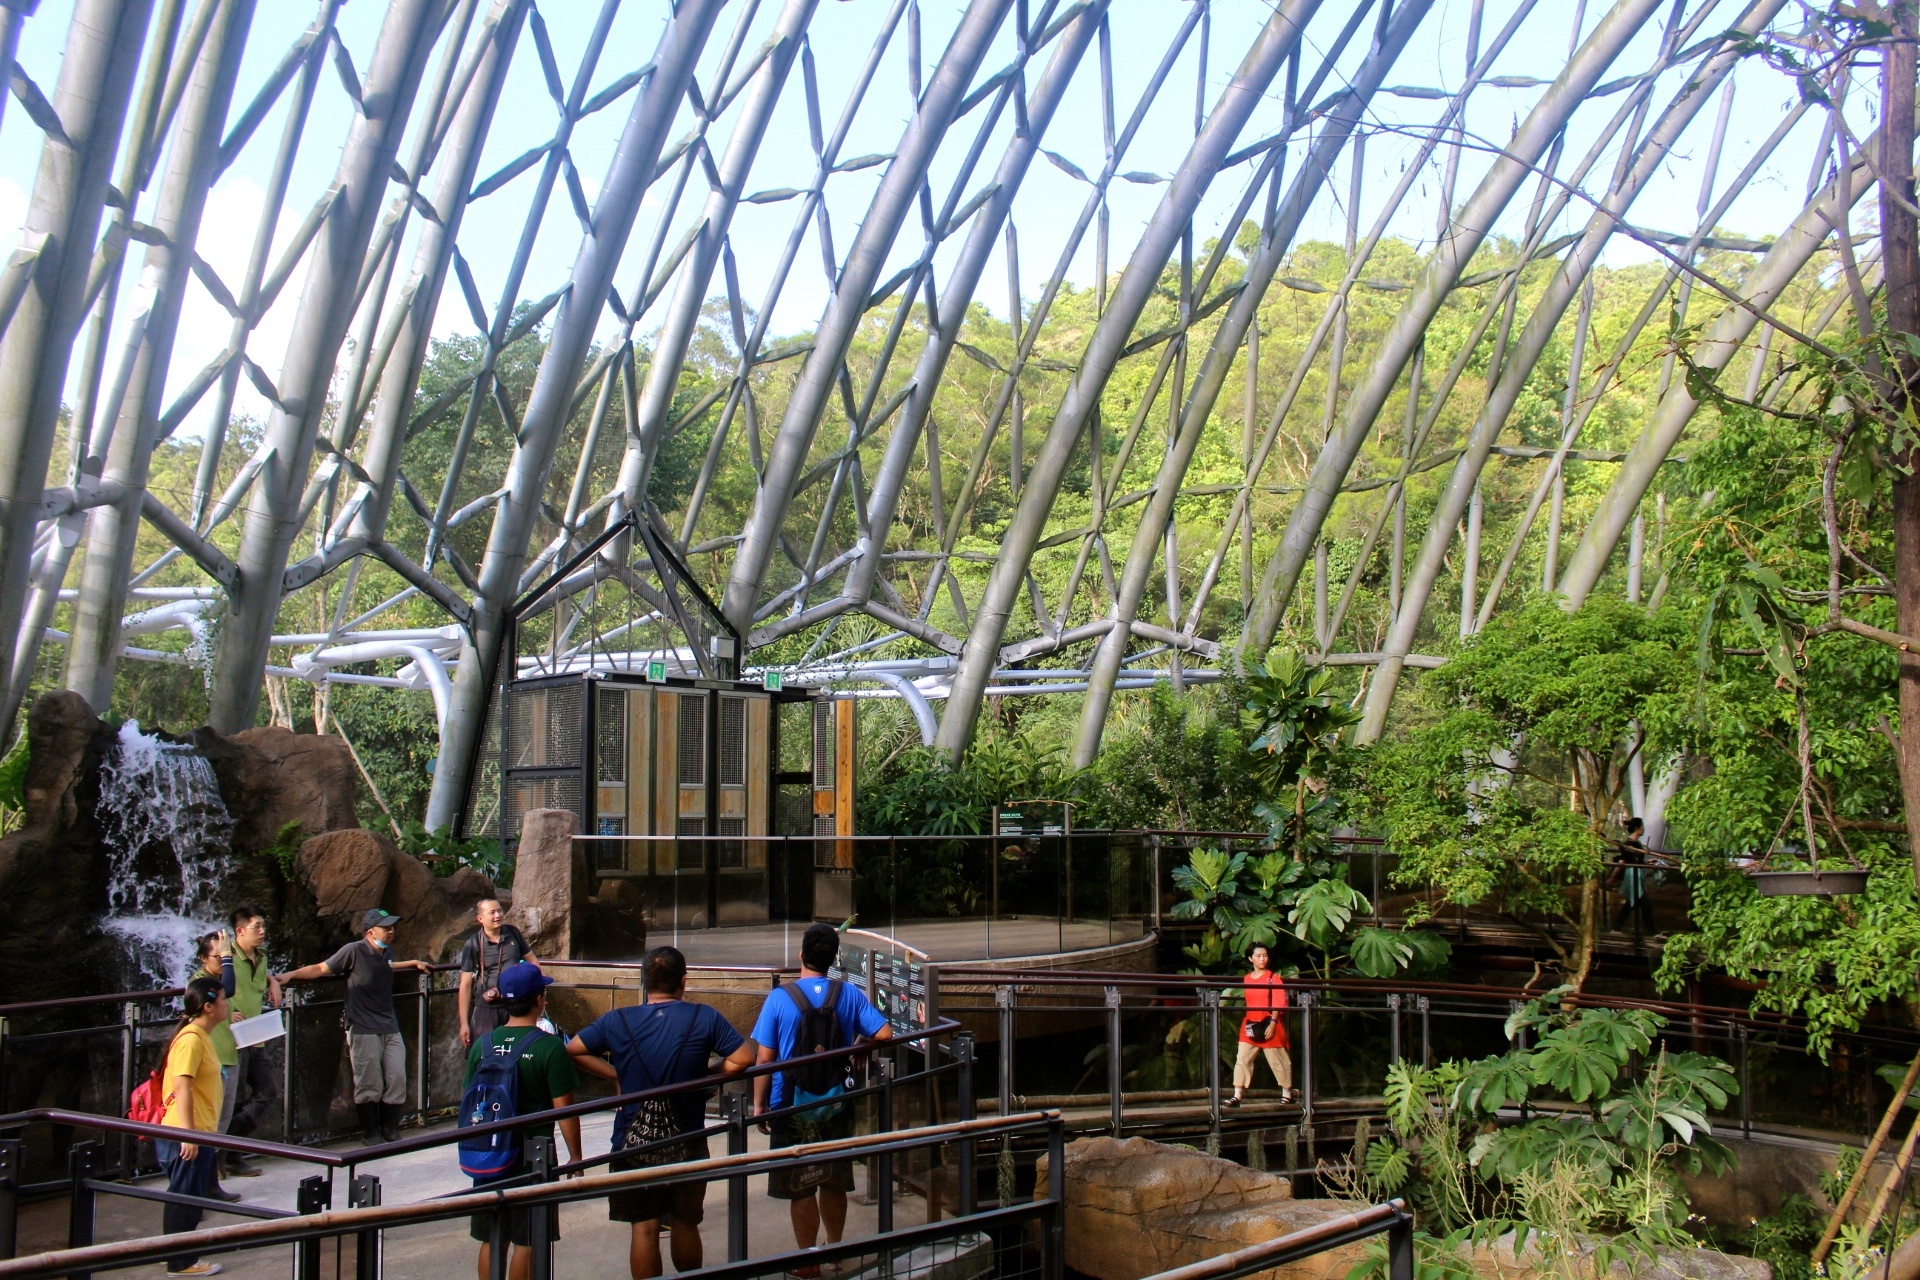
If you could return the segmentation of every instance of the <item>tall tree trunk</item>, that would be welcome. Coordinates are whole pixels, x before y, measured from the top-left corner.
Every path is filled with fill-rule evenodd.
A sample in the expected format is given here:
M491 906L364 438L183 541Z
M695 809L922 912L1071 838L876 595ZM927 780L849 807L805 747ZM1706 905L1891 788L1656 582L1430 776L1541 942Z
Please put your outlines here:
M1887 326L1893 335L1920 335L1920 222L1912 211L1915 192L1912 163L1916 84L1916 36L1920 36L1920 0L1895 0L1890 8L1897 37L1883 53L1880 169L1882 181L1879 204ZM1910 446L1896 454L1892 485L1895 532L1895 587L1899 629L1905 636L1920 633L1920 448ZM1900 777L1916 883L1920 883L1920 653L1901 652L1899 669ZM1920 383L1920 365L1906 343L1892 341L1894 409L1903 409Z

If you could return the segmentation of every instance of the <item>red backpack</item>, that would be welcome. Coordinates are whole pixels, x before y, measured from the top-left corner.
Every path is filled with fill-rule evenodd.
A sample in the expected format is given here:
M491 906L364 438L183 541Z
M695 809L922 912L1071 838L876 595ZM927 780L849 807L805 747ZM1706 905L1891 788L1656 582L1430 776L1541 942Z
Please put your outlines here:
M167 1108L161 1069L156 1068L147 1080L134 1089L131 1095L127 1118L135 1122L159 1125L165 1122Z

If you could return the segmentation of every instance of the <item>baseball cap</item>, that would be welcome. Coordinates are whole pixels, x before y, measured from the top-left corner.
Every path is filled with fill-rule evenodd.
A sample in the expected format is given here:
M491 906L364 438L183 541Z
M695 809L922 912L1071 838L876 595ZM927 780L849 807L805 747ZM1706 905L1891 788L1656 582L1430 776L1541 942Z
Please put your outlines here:
M365 912L362 918L362 932L378 927L390 927L399 923L402 918L398 916L387 912L380 908L372 908Z
M555 981L546 976L536 963L522 961L509 966L500 972L498 980L498 990L502 999L509 1002L530 999L538 995Z

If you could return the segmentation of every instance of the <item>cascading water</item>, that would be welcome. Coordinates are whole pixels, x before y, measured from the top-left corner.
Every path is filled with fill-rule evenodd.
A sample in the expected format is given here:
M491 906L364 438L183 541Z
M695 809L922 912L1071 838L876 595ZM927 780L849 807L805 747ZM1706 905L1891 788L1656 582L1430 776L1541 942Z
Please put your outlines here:
M137 976L158 985L173 986L182 981L194 953L194 939L217 926L203 919L230 864L230 841L233 824L210 764L190 746L170 743L140 730L137 721L126 721L101 766L97 810L108 867L108 910L102 926L123 942L129 982Z

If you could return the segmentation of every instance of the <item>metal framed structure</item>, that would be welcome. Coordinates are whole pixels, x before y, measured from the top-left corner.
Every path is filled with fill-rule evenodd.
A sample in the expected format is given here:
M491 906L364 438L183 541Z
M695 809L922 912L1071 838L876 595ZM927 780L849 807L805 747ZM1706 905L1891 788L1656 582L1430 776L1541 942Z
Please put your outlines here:
M962 752L989 697L1084 693L1075 761L1095 756L1117 692L1208 679L1288 633L1327 662L1370 667L1363 733L1377 736L1423 641L1454 626L1468 635L1532 579L1576 607L1620 568L1634 598L1659 567L1658 480L1699 406L1670 356L1648 384L1662 315L1707 319L1698 365L1764 387L1776 331L1819 332L1841 301L1819 272L1834 255L1861 261L1851 216L1876 181L1849 66L1760 132L1739 127L1735 103L1776 92L1754 43L1795 37L1784 0L1281 0L1269 7L1107 0L896 0L851 11L809 0L697 0L542 9L534 0L390 0L372 22L325 0L287 44L258 0L4 0L0 36L16 101L0 118L0 150L40 156L19 246L0 273L0 634L15 636L0 735L33 689L57 679L105 709L125 660L201 666L218 730L254 724L264 677L430 690L443 742L427 823L453 822L499 741L500 691L516 680L684 658L704 681L762 668L907 702L925 742ZM1791 166L1805 206L1765 241L1722 231ZM242 174L261 195L244 253L210 241L208 204ZM1595 296L1642 299L1624 332L1594 332ZM37 27L70 20L56 67L35 62ZM1545 435L1519 409L1530 397L1560 405ZM1505 532L1505 555L1487 573L1481 540ZM1570 466L1602 497L1569 500Z

